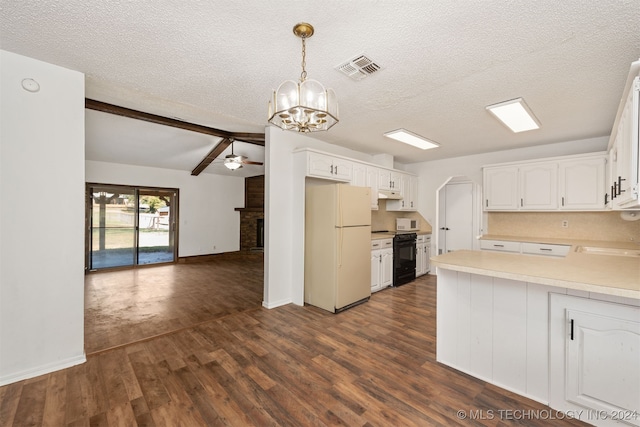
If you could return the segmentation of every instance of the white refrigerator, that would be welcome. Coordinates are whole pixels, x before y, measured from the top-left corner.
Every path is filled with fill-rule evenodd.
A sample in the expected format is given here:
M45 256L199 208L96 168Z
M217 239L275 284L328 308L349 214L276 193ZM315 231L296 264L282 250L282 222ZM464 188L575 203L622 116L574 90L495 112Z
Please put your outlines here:
M328 184L308 185L306 189L305 214L305 293L305 303L333 312L337 312L368 300L371 294L371 269L370 265L371 231L370 188L351 186L347 184Z

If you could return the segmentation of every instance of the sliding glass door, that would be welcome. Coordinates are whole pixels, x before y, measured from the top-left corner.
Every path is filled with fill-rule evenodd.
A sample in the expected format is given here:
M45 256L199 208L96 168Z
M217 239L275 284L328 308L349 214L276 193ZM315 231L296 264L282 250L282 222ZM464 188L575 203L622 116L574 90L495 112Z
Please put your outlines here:
M172 208L176 199L175 191L165 190L140 189L138 193L140 202L138 216L139 220L138 237L138 264L149 264L174 261L175 245L175 228L173 220L175 216Z
M168 262L173 262L176 258L176 236L177 189L160 189L91 184L87 186L89 205L88 269L92 270Z

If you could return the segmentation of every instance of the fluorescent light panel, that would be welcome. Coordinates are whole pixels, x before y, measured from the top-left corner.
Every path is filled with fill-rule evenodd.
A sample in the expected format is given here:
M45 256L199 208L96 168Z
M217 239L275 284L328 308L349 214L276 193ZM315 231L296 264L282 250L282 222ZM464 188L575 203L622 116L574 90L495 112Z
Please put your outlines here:
M384 134L384 136L394 139L399 141L419 148L425 150L439 147L438 143L428 140L425 138L416 134L410 132L404 129L399 129L397 130L391 131Z
M490 112L515 133L536 129L540 128L540 124L522 98L518 98L516 99L495 104L486 107Z

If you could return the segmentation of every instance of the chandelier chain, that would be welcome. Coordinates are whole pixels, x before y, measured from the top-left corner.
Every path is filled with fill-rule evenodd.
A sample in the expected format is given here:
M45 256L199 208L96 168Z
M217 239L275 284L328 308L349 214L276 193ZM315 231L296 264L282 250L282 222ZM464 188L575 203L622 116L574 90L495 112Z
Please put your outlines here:
M302 41L302 60L301 64L302 70L300 78L300 82L304 82L307 76L307 73L305 68L306 66L306 45L305 41L306 37L302 36L304 37L301 37Z

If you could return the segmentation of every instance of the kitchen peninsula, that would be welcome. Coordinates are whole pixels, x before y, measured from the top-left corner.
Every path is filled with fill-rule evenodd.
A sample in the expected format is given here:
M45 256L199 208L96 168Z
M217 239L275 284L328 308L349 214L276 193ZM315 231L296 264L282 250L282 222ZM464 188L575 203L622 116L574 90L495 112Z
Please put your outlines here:
M617 413L629 413L631 425L640 425L640 294L640 247L634 242L622 243L586 241L563 241L569 247L566 257L487 251L458 251L432 257L432 265L437 268L437 361L481 379L566 412L584 410L603 411L611 416L605 420L582 420L599 425L611 425L611 418Z

